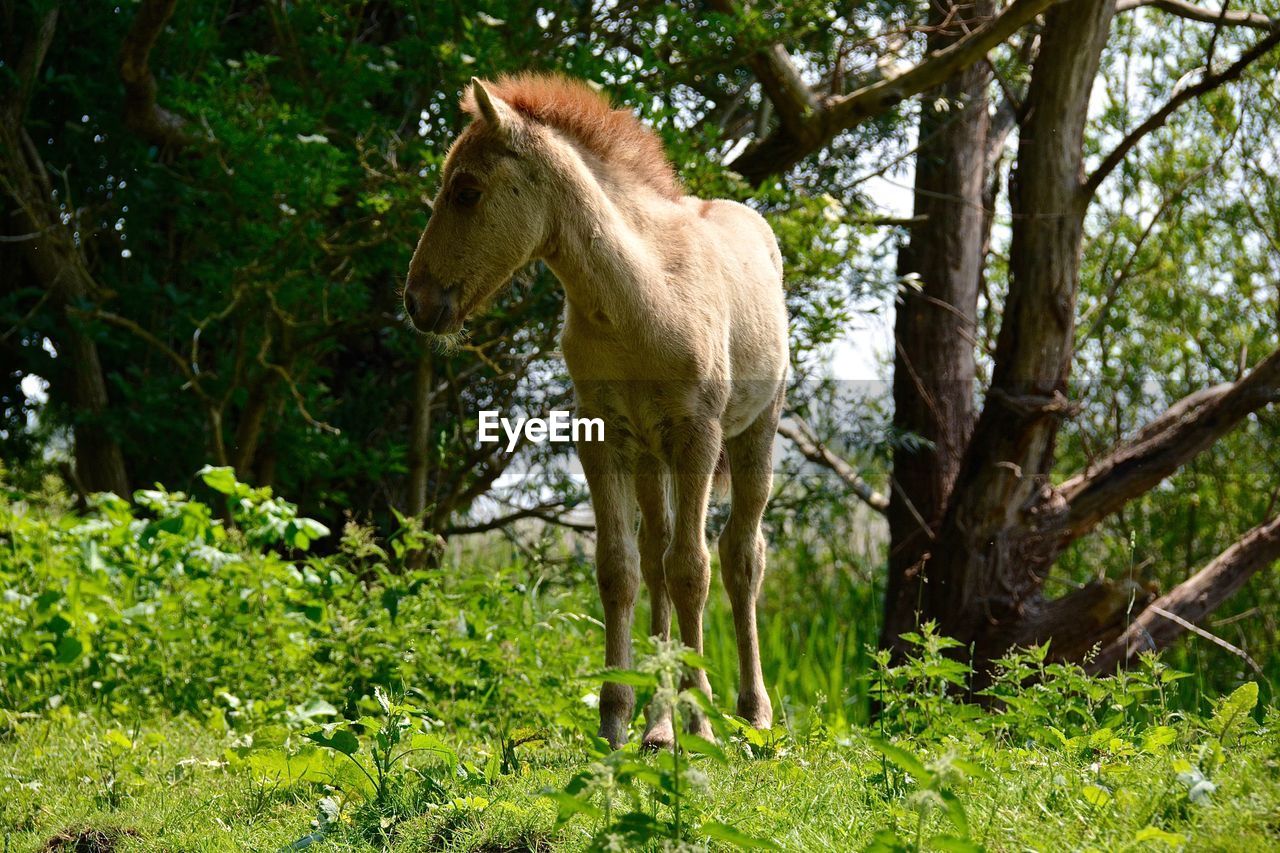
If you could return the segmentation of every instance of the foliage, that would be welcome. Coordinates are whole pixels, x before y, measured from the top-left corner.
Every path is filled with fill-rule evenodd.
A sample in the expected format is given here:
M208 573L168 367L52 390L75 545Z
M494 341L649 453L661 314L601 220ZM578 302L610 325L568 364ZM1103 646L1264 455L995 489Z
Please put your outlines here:
M33 849L54 838L100 833L129 849L276 849L317 845L334 850L528 848L975 850L1035 847L1047 838L1070 847L1158 846L1244 850L1275 843L1277 713L1251 681L1210 702L1184 702L1175 686L1195 681L1154 659L1125 676L1095 680L1036 647L1005 657L984 693L988 707L958 701L954 690L968 675L954 643L925 625L901 665L879 658L867 682L828 696L829 679L793 672L794 647L765 645L768 679L786 685L776 729L760 733L718 709L732 692L727 624L713 620L705 661L672 644L657 644L632 673L608 672L673 705L679 721L703 713L717 735L713 743L682 731L675 752L608 751L593 733L601 635L593 597L579 566L506 554L448 560L442 571L397 573L399 564L430 543L411 527L384 548L366 529L349 526L334 554L322 558L297 547L297 530L313 530L287 501L209 469L203 473L230 503L217 509L161 488L138 494L136 504L104 499L85 517L68 512L55 495L9 495L0 524L0 829L14 849ZM709 666L719 701L677 689L681 673L691 663ZM789 604L765 617L838 633L842 628ZM869 698L881 708L872 725L864 722ZM824 605L847 613L850 601ZM829 637L809 647L836 648Z

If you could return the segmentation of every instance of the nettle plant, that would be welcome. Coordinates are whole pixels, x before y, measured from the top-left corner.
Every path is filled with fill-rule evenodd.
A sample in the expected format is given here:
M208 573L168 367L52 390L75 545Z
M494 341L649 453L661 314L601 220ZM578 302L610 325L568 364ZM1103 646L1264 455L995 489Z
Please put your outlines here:
M442 809L459 814L484 810L490 802L476 791L486 790L492 779L483 771L463 760L436 732L443 725L403 693L392 694L380 687L375 689L370 712L355 719L341 719L317 724L318 717L337 717L338 711L327 703L315 702L292 709L282 723L242 735L226 752L227 761L248 773L261 784L283 788L312 785L328 792L317 801L317 815L312 832L293 843L297 848L352 830L369 843L389 844L401 821L428 811Z
M288 556L304 554L314 540L330 532L322 523L299 515L294 504L236 481L230 469L206 467L199 473L207 485L227 498L225 517L217 517L212 507L183 493L156 488L136 491L131 502L107 492L93 497L87 518L51 513L45 516L24 503L6 502L0 509L0 530L11 545L11 559L0 565L0 579L5 589L0 608L6 641L0 645L0 694L10 707L29 708L73 698L78 691L110 703L162 697L172 705L187 707L217 683L225 664L243 657L245 640L275 627L258 618L268 602L306 598L307 576ZM205 640L205 657L184 656L166 663L164 651L186 631Z
M607 670L593 677L637 687L640 707L649 695L653 708L671 708L676 740L673 749L643 756L634 743L613 752L599 736L586 735L592 761L562 789L543 792L558 805L557 826L563 826L577 814L596 824L590 843L595 850L625 850L662 841L665 849L696 849L708 839L744 848L777 849L773 841L754 837L730 825L705 818L705 796L710 792L711 778L705 767L727 767L730 755L719 744L685 730L684 722L699 713L706 716L719 740L735 745L745 757L775 754L785 737L781 732L758 731L741 719L724 714L698 689L678 689L685 668L707 668L707 661L678 641L652 638L653 650L634 670Z

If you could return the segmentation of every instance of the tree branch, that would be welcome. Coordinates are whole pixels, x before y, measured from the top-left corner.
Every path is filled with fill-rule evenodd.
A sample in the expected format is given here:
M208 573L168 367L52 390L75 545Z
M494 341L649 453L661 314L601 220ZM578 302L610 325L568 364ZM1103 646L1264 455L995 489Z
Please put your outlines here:
M16 64L15 70L18 85L17 91L8 106L8 119L16 129L20 126L41 68L57 27L58 9L54 6L40 20L35 33L27 42Z
M780 120L789 132L804 135L807 131L807 120L820 107L813 93L781 44L773 44L749 55L746 61L767 95L777 109ZM728 16L734 15L733 3L729 0L708 0L708 5L715 11Z
M594 532L595 528L594 524L570 521L559 515L549 511L554 508L549 506L522 508L495 518L469 525L448 525L443 532L445 536L474 534L487 532L505 527L510 524L523 519L533 519L581 532Z
M1092 198L1101 184L1143 138L1163 126L1170 116L1182 105L1240 77L1252 63L1280 45L1280 24L1276 24L1270 33L1247 50L1233 63L1219 72L1206 74L1198 83L1187 87L1174 95L1158 110L1132 131L1106 156L1098 167L1085 182L1082 189L1085 200Z
M782 117L792 110L792 116L784 119L779 127L745 151L729 166L753 183L759 183L769 175L784 171L829 143L836 135L886 111L904 100L940 84L957 71L974 63L1060 0L1016 0L1001 13L948 46L927 56L919 63L898 75L877 80L847 94L826 99L797 121L793 105L787 97L773 101ZM800 78L783 49L772 51L769 61L778 67L791 66L789 71L768 70L767 75L784 74ZM760 80L772 100L776 79L767 84ZM757 59L751 66L758 73Z
M1249 414L1273 402L1280 401L1280 350L1276 350L1241 380L1201 390L1180 400L1105 458L1062 484L1057 491L1068 505L1064 529L1071 540L1089 532L1104 518L1122 507L1129 501L1146 493L1197 455L1211 446Z
M781 421L777 428L777 432L792 441L805 458L832 471L849 486L856 496L878 513L886 514L889 504L888 497L876 491L844 460L822 444L805 421L797 415L789 415L789 421Z
M1276 26L1276 21L1261 13L1244 11L1206 9L1181 0L1119 0L1116 7L1117 14L1145 7L1154 7L1174 16L1205 23L1222 24L1268 30Z
M1097 657L1087 665L1092 673L1105 673L1134 663L1143 652L1160 650L1168 646L1190 627L1195 631L1196 624L1242 587L1251 576L1280 559L1280 516L1254 528L1187 580L1143 610L1119 637L1104 647Z
M143 0L123 42L118 65L119 73L125 89L124 114L126 124L143 139L155 145L182 148L195 140L185 131L186 120L156 104L157 82L149 66L150 53L164 27L177 5L177 0Z

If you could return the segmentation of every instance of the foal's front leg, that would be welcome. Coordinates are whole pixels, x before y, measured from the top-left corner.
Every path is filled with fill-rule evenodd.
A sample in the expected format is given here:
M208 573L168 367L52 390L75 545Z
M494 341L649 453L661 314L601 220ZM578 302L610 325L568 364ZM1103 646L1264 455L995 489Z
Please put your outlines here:
M710 580L709 555L705 540L706 517L712 479L721 448L721 430L719 422L689 423L677 437L672 462L674 505L673 533L663 563L668 592L676 610L683 643L699 654L703 652L703 614L708 595ZM701 689L709 699L712 691L705 671L696 668L688 673L685 685ZM699 712L691 722L691 730L709 739L713 736L708 721Z
M605 617L606 667L629 670L632 664L632 642L631 633L634 607L640 582L639 558L635 529L635 494L632 462L626 454L604 443L584 441L578 444L579 457L588 481L597 528L596 557L597 580ZM633 687L607 681L601 689L599 706L601 723L599 733L614 749L625 743L635 701Z
M668 641L670 635L671 604L668 592L663 562L671 537L671 524L668 491L668 476L664 464L652 456L646 456L637 461L635 481L641 520L639 536L640 566L651 600L650 636ZM646 749L670 748L674 743L674 731L670 706L654 699L646 710L646 726L642 743Z

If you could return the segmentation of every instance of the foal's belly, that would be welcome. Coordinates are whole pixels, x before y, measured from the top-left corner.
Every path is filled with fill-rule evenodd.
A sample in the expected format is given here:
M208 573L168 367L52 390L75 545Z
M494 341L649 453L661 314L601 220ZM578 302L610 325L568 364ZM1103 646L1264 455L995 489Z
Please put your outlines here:
M653 342L623 341L591 328L592 334L582 334L569 323L562 339L562 349L573 382L581 416L602 418L606 426L606 441L617 440L633 444L663 459L670 459L672 446L687 429L707 429L709 424L719 423L725 439L744 431L774 400L786 366L760 363L756 358L750 368L740 371L751 378L735 379L731 355L677 340L664 340L661 347L652 347Z
M705 380L697 382L645 380L617 381L586 380L574 382L580 416L601 418L605 425L605 440L611 443L649 453L663 460L671 460L675 447L689 430L705 430L718 421L724 438L731 438L749 427L773 401L777 393L778 383L762 381L729 382L720 380Z

